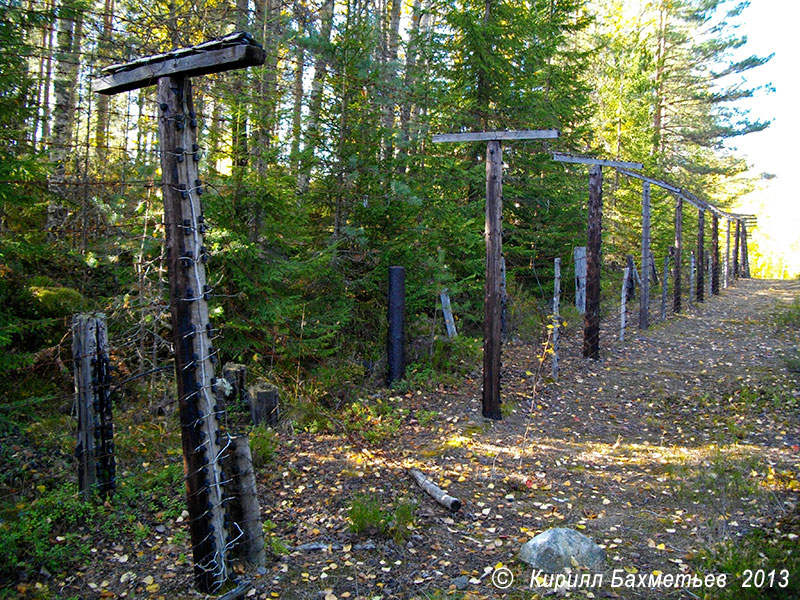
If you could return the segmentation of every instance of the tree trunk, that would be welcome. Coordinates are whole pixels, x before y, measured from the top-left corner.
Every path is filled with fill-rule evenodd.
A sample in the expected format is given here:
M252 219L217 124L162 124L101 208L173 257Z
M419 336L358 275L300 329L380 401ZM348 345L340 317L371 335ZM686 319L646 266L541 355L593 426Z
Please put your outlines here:
M49 189L57 196L62 198L66 195L63 185L66 175L66 162L71 153L76 104L76 91L78 83L83 16L78 5L71 0L67 0L59 8L54 88L55 102L49 156L54 168L49 180ZM56 236L62 227L67 215L67 210L60 202L53 200L48 204L47 213L46 229L51 236Z
M312 80L306 129L304 137L305 142L298 180L298 190L301 194L307 192L311 172L314 162L314 150L319 140L319 134L318 125L321 112L323 95L323 88L329 61L329 46L332 27L334 10L334 0L326 0L320 9L319 20L320 32L315 53L314 75Z
M97 113L95 131L95 137L96 147L95 152L97 168L104 169L107 161L108 149L109 105L110 99L108 95L98 94L96 100L96 107ZM112 39L112 28L114 4L114 0L104 0L103 29L97 44L101 55L100 59L103 63L107 61L105 54L110 52Z
M297 178L297 189L300 189L303 182L300 175L300 150L302 134L302 107L304 86L303 86L305 51L304 43L301 39L305 36L306 22L306 9L299 0L294 3L294 14L297 30L295 54L292 118L292 138L290 156L291 173Z

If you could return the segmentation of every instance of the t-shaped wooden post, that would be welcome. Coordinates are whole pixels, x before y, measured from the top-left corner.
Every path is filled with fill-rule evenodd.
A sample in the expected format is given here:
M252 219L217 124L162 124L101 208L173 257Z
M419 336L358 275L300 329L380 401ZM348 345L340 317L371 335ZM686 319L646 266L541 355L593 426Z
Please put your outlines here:
M433 143L454 142L472 142L483 141L487 142L486 157L486 189L485 232L486 250L484 306L484 349L482 411L483 417L498 420L502 418L501 410L500 379L502 342L501 336L502 304L502 152L501 140L554 139L560 134L555 130L525 130L521 131L502 131L444 134L433 135Z

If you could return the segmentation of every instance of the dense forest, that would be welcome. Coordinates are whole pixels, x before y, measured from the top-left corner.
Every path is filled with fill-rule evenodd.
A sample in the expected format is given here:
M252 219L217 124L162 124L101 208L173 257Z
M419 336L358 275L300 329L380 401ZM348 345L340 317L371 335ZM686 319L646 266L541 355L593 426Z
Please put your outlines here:
M153 86L107 98L89 91L101 67L193 44L237 30L251 31L268 55L262 67L198 78L195 84L208 218L214 317L221 330L220 345L226 359L247 362L274 380L347 374L363 375L382 358L387 266L406 266L411 338L427 336L440 288L449 288L460 325L467 334L480 329L483 253L482 226L484 175L482 144L431 145L432 132L549 128L561 131L558 141L517 143L506 150L504 238L514 325L534 337L552 287L552 258L569 256L585 237L585 169L552 162L552 150L644 162L648 174L667 179L724 208L751 186L745 162L724 150L724 140L766 127L737 112L735 101L753 94L740 75L768 60L762 57L733 58L745 41L725 26L745 5L718 1L601 2L559 1L455 3L420 0L405 6L399 2L156 3L148 6L110 1L102 2L3 2L2 157L0 312L1 375L11 401L64 395L57 374L67 316L82 310L103 310L111 318L112 335L126 342L119 359L131 373L161 367L168 358L168 332L155 94ZM639 187L613 174L605 189L604 279L619 278L626 253L637 254ZM655 192L653 236L657 257L671 244L671 199Z
M770 60L768 56L749 56L734 24L746 14L748 3L728 0L308 0L264 1L0 0L0 413L0 432L10 440L41 431L41 422L65 423L73 401L69 321L75 313L97 311L107 314L117 406L162 417L175 411L155 86L106 97L91 91L101 68L247 30L267 52L265 65L194 78L207 247L211 313L221 360L246 364L252 378L277 384L294 426L308 430L324 428L322 416L350 410L361 389L378 389L385 381L387 269L394 265L405 266L408 370L397 391L467 373L477 365L483 319L485 144L432 144L434 133L518 129L558 129L559 139L515 142L504 147L503 240L506 261L509 337L534 344L546 337L553 291L553 258L563 258L565 304L572 303L572 247L586 245L587 167L553 162L553 152L641 162L645 173L691 191L701 199L725 210L756 184L757 178L725 142L769 126L740 111L736 102L760 93L747 85L745 74ZM603 299L616 299L627 255L640 251L641 183L609 169L604 187L602 281ZM667 192L653 188L653 248L657 264L674 243L674 200ZM460 336L448 341L438 301L441 289L449 292ZM697 239L697 212L686 211L683 234L689 248ZM6 474L10 498L23 497ZM617 310L611 301L603 304L604 315ZM759 252L751 247L755 271Z

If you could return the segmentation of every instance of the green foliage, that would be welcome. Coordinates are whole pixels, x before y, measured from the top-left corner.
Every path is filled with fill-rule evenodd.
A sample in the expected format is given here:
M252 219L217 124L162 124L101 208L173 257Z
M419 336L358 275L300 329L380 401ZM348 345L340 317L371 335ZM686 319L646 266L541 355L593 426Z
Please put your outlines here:
M95 503L81 500L74 485L61 485L51 490L47 490L30 502L23 501L13 507L6 507L2 512L0 523L0 574L11 576L16 569L25 568L33 570L43 567L54 573L69 569L71 565L77 565L87 558L90 552L90 546L84 535L92 524L93 520L100 517L104 511Z
M417 411L415 415L421 427L426 427L430 424L436 421L439 415L438 411L432 410L427 410L423 409Z
M274 460L280 441L277 433L263 424L252 428L249 437L250 448L254 467L259 468L266 466Z
M275 533L277 526L273 521L267 519L262 524L265 540L265 544L272 556L277 557L285 555L290 552L290 546Z
M795 540L785 532L767 531L756 530L739 539L720 543L702 552L696 561L709 573L728 573L728 585L723 589L715 590L715 598L723 599L762 599L789 600L800 596L800 557ZM759 570L768 573L775 570L772 587L768 577L760 587L756 585L752 574ZM746 582L745 570L751 571L751 575ZM789 573L785 577L780 574L784 569ZM784 587L778 585L785 581L789 584ZM748 583L750 587L742 587L743 583Z
M343 420L346 428L350 433L359 435L371 443L376 443L395 436L399 430L409 413L408 409L399 406L403 399L399 397L393 397L386 400L378 398L372 403L361 400L353 402L346 407L343 413Z
M798 297L793 300L791 304L787 306L781 306L773 315L774 322L777 327L788 327L800 329L800 297Z
M351 531L357 534L372 535L380 535L390 538L399 543L408 537L413 527L417 505L413 502L403 498L396 500L384 510L382 501L378 496L366 494L359 494L352 499L348 511Z

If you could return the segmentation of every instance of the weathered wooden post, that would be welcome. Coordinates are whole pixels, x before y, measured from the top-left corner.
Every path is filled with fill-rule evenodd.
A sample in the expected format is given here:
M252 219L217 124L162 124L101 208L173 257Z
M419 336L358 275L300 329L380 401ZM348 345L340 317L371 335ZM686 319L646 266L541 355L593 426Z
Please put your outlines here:
M446 289L445 289L440 292L440 299L448 338L452 339L457 336L457 332L452 312L450 299Z
M675 210L674 257L673 255L674 263L673 267L674 273L673 307L675 314L681 311L681 273L682 251L682 235L683 213L683 196L676 196Z
M665 321L667 317L667 305L668 287L669 259L669 254L664 257L664 263L662 285L661 312L661 320ZM670 249L670 253L674 253L674 249Z
M500 287L501 309L501 344L503 344L507 341L508 335L508 294L507 296L506 267L505 256L501 254L500 267Z
M115 488L115 467L112 410L109 388L110 381L108 343L105 315L99 313L75 315L72 320L74 380L78 422L76 453L78 468L78 487L85 500L89 499L94 491L102 496L106 496Z
M389 268L388 299L388 312L387 319L388 323L387 340L387 364L388 370L387 381L389 385L404 378L405 360L405 268L401 266L393 266Z
M158 84L157 101L160 113L158 126L161 155L162 185L171 313L179 411L181 426L187 499L196 586L202 592L216 592L228 579L227 555L232 543L224 508L226 476L220 463L229 441L221 435L214 372L217 354L212 342L214 332L209 320L207 300L212 292L206 281L205 264L209 255L203 241L206 225L200 201L203 190L197 168L200 152L196 134L198 125L193 103L190 77L264 64L266 54L247 34L239 32L218 40L104 69L105 76L93 83L94 92L112 94Z
M219 394L226 403L233 401L241 407L250 407L250 402L247 387L247 366L235 363L226 363L222 368L223 378L230 388L223 394ZM218 391L221 391L222 385L218 385Z
M233 525L231 544L231 554L236 557L253 566L262 566L266 564L266 552L255 478L248 435L230 437L227 451L223 456L224 471L228 474L228 479L225 483L226 497L228 501L228 516Z
M583 354L585 358L599 359L600 311L600 291L602 218L602 167L598 165L591 165L589 172L589 197L588 212L586 310L584 318L584 341Z
M649 325L650 295L651 270L650 233L650 184L646 182L643 185L643 207L641 265L640 301L639 310L639 329L647 329Z
M729 287L731 271L731 220L729 217L727 220L726 237L726 251L724 261L724 280L723 284L725 288Z
M632 255L627 255L626 260L626 264L629 274L626 285L626 300L630 301L635 298L635 289L636 285L641 286L641 281Z
M689 290L688 301L691 305L695 296L694 292L695 280L696 265L695 254L694 250L690 250L690 255L689 283Z
M740 219L736 219L735 230L734 244L733 267L733 279L735 280L740 277L739 252L741 235L741 223Z
M719 295L720 291L719 280L720 271L719 256L719 217L717 213L713 211L712 216L712 251L711 258L712 262L711 269L711 295Z
M561 162L590 165L589 172L589 195L587 227L586 311L584 315L584 334L583 357L596 360L600 358L599 346L600 324L600 291L602 223L602 166L631 169L642 169L643 165L639 163L581 157L555 153L552 159Z
M620 324L620 332L619 337L620 341L624 341L626 325L627 315L628 282L631 275L630 266L626 264L624 270L621 289Z
M705 295L705 273L706 267L704 243L705 212L703 208L698 208L698 226L697 249L697 259L699 262L700 268L697 269L697 280L696 297L698 302L704 302Z
M575 302L577 310L581 315L585 314L586 306L586 247L582 246L573 248L573 259L575 275Z
M560 297L561 275L561 258L558 257L554 259L554 287L553 302L552 331L552 347L553 355L551 367L551 374L554 380L558 380L559 360L559 346L560 324Z
M487 142L486 155L486 187L485 232L486 249L484 301L484 348L482 413L485 418L500 420L502 416L500 408L501 398L500 393L502 296L501 280L502 242L502 148L501 144L502 140L552 139L558 137L558 130L531 130L529 131L503 131L447 134L435 134L432 139L433 143L456 142L472 142L483 141Z
M748 253L747 242L747 228L746 221L742 220L741 224L741 228L742 250L741 248L742 256L742 277L746 278L750 278L750 273Z
M650 203L651 183L675 194L681 194L681 189L665 182L623 169L619 169L620 173L643 181L642 198L642 260L641 264L642 274L642 299L640 303L640 328L646 329L649 323L649 286L651 278L658 285L658 279L654 256L650 247L651 211ZM648 275L644 276L647 271Z
M272 427L276 427L279 422L280 412L280 392L277 386L264 382L260 382L249 388L247 392L250 404L251 420L254 426L258 426L262 424Z

